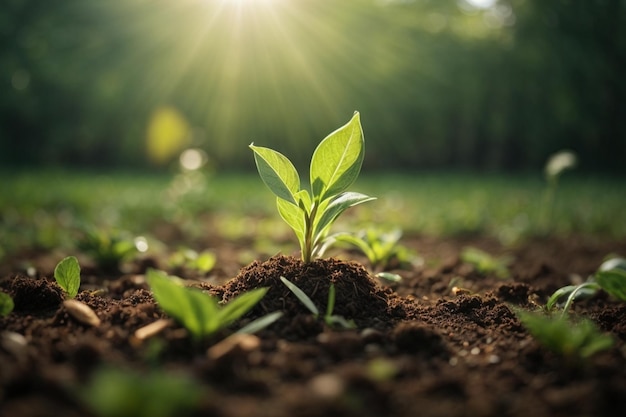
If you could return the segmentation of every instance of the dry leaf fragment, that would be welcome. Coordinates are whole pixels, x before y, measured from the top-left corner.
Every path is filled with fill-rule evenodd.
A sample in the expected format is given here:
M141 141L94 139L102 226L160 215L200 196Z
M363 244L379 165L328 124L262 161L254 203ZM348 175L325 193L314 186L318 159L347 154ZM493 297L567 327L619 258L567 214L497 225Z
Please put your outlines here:
M81 302L74 299L68 299L63 302L63 305L71 316L80 322L84 324L90 325L94 327L98 327L101 323L101 321L94 311L87 305Z

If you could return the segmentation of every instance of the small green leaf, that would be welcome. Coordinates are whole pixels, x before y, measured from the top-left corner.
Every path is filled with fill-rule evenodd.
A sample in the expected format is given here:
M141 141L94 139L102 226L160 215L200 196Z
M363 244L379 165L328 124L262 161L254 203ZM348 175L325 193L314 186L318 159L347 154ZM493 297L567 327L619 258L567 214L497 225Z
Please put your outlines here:
M305 212L299 206L292 204L281 198L277 198L276 201L278 211L281 217L294 231L302 248L304 243L306 228L305 217L304 219ZM308 194L305 189L301 192Z
M218 321L218 303L214 298L195 289L183 286L180 282L161 271L149 269L146 275L146 279L152 290L156 301L164 312L178 321L196 338L200 338L211 334L219 329L220 325Z
M298 205L294 196L300 189L300 180L297 171L289 159L280 153L268 148L255 146L251 143L249 146L254 152L254 156L258 171L263 181L276 196L293 204Z
M73 256L68 256L59 262L55 267L54 274L55 279L59 286L67 293L68 297L73 298L77 295L80 284L80 267L77 258Z
M215 265L217 260L216 256L213 252L205 251L198 255L197 259L195 261L195 265L198 270L204 273L207 273L213 269Z
M0 291L0 317L2 317L6 316L12 312L14 308L14 302L12 298L9 294Z
M316 318L319 314L319 311L313 302L301 289L291 282L285 278L281 276L280 279L289 289L302 303Z
M595 280L600 287L608 293L622 301L626 301L626 271L617 268L603 271L600 271L595 274Z
M228 325L241 317L253 308L265 295L269 288L257 288L244 293L243 293L226 304L222 306L219 315L219 320L222 327Z
M331 317L334 309L336 294L335 286L332 282L329 287L328 300L327 302L326 317Z
M351 120L345 125L328 135L317 147L312 157L310 167L310 178L313 196L316 201L322 201L327 198L345 191L357 178L360 171L364 156L364 140L359 113L355 112Z
M367 195L355 192L344 192L333 198L321 215L318 221L314 225L314 234L316 236L324 231L324 229L334 222L339 215L349 208L365 202L374 200L377 198L368 196Z
M387 272L380 272L376 274L376 277L378 277L387 281L397 283L402 281L402 277L399 274Z
M164 312L178 321L191 333L194 338L199 339L210 335L227 326L250 310L265 294L268 288L259 288L242 294L223 306L219 305L217 299L197 289L186 287L181 284L181 280L170 276L160 270L148 269L146 278L153 292L156 301Z
M240 329L234 333L241 334L253 334L267 327L276 321L283 316L283 312L279 311L275 311L277 312L270 313L255 320Z
M565 357L572 357L587 358L600 351L610 348L614 342L612 337L602 333L592 321L584 319L577 323L573 323L564 318L556 318L537 313L520 310L516 312L519 319L532 335L539 342L547 348Z
M613 257L609 259L608 259L601 264L599 268L599 271L607 271L617 269L624 271L626 271L626 259L619 257Z

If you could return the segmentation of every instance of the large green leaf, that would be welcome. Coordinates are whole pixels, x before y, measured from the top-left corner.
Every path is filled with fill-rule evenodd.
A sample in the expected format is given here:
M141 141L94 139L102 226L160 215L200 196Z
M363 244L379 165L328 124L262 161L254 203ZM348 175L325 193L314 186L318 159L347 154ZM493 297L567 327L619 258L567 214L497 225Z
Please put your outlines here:
M275 195L293 204L298 204L294 196L300 189L300 180L297 171L289 159L280 153L268 148L255 146L252 144L248 145L253 151L257 168L262 180Z
M319 218L319 219L314 226L314 235L316 236L323 232L326 227L333 223L336 218L347 209L354 206L369 201L374 200L377 198L368 196L367 195L355 192L345 192L332 199Z
M68 297L73 298L77 295L80 284L80 266L76 257L72 256L68 256L59 262L56 266L54 272L54 276L56 281L63 290L67 293Z
M356 180L360 171L364 155L364 140L359 113L355 112L351 120L345 125L328 135L317 147L312 157L310 168L310 178L313 196L316 201L320 201L344 191Z

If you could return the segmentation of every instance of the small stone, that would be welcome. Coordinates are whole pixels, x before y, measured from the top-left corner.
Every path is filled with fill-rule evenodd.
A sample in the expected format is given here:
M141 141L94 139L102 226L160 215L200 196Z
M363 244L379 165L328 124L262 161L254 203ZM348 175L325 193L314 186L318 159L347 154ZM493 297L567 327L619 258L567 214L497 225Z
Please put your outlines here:
M329 399L334 399L340 396L345 390L345 385L343 380L335 374L328 373L326 374L318 375L310 380L309 387L312 393L320 398Z
M69 314L74 318L80 322L94 327L98 327L101 323L101 321L94 311L87 305L79 301L72 299L63 301L63 305Z
M259 347L262 341L257 336L249 334L233 334L214 345L207 350L207 356L213 360L217 360L229 354L238 353L248 353L253 351Z
M6 351L12 355L19 361L26 358L26 349L28 342L26 338L22 334L14 332L8 331L3 331L0 336L0 346Z
M134 336L139 340L144 340L148 338L152 337L159 333L172 324L172 321L167 319L160 319L140 328L135 331Z

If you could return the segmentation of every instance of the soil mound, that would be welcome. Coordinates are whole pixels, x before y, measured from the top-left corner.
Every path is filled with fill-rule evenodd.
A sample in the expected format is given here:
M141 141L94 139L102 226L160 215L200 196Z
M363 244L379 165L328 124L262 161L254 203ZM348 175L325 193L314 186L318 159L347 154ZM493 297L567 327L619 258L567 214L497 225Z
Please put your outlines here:
M225 303L244 292L260 287L269 287L267 294L255 309L251 312L251 316L256 317L275 311L283 311L288 318L309 312L297 298L280 280L281 276L298 286L314 303L322 314L326 309L330 284L335 284L336 298L333 314L340 315L349 320L353 320L360 327L388 328L398 321L413 317L417 306L410 300L399 296L390 289L384 287L359 263L332 258L318 259L306 264L299 259L291 256L277 255L263 262L256 261L241 269L238 275L225 283L217 290Z

